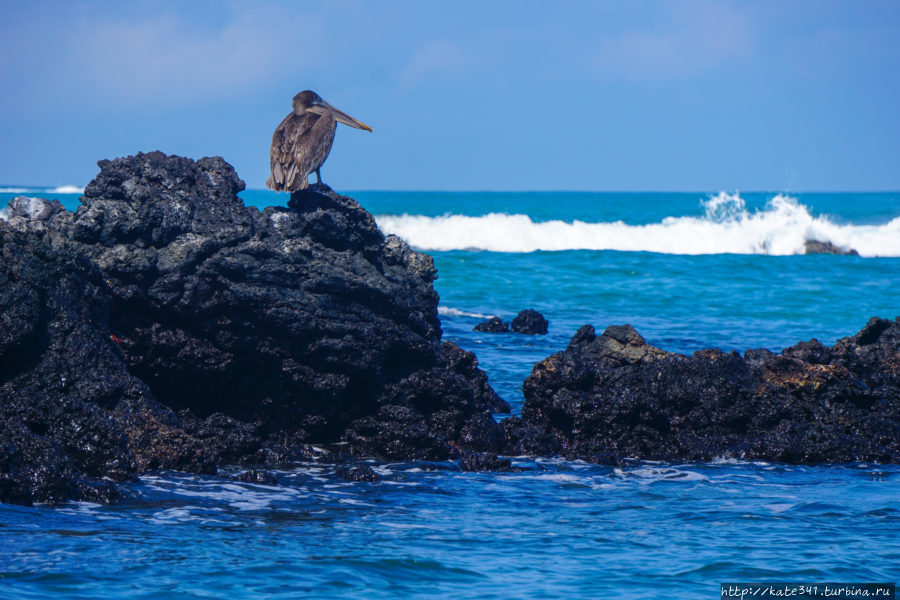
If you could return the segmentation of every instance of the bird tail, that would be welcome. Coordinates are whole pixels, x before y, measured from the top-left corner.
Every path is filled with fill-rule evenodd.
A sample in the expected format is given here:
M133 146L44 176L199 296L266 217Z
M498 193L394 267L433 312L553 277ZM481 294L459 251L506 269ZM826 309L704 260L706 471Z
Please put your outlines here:
M278 191L282 191L283 187L278 184L271 175L270 175L266 181L267 188L273 190Z

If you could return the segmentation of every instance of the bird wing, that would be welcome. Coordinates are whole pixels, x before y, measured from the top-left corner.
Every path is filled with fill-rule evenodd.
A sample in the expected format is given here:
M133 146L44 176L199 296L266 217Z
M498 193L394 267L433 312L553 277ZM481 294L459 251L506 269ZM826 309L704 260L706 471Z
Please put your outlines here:
M294 191L305 188L307 184L306 179L312 168L313 154L302 142L302 137L309 132L316 120L316 115L306 115L300 116L290 113L276 129L273 135L270 151L270 159L271 175L267 182L267 187L279 191L283 190Z

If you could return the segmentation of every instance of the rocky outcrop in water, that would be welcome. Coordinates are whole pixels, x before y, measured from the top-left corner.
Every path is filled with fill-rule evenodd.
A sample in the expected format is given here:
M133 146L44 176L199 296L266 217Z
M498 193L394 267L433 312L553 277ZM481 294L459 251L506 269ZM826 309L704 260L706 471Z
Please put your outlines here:
M496 452L502 435L490 412L508 408L489 386L473 355L441 339L432 258L409 249L401 239L380 233L371 215L354 201L320 185L293 195L288 208L247 209L236 195L245 185L221 158L187 159L155 152L100 163L101 173L87 186L77 212L67 212L57 203L28 199L14 202L0 226L0 500L25 503L80 498L111 501L122 491L118 484L148 470L162 468L211 473L221 464L268 465L316 455L312 444L329 445L333 453L401 458L447 459L463 448L472 452Z
M532 309L527 309L520 312L510 323L510 329L512 332L530 335L542 335L547 334L549 322L542 314Z
M859 256L859 254L857 250L850 248L841 248L829 241L807 240L804 245L805 254L833 254Z
M503 321L498 317L494 316L475 325L473 331L477 332L492 333L509 333L510 329L508 322Z
M537 363L524 385L525 402L521 417L503 421L509 454L557 455L613 464L627 458L694 461L722 457L810 464L832 462L900 462L900 322L874 318L858 333L827 347L815 340L791 346L778 355L766 350L749 350L743 355L706 349L687 356L654 349L630 325L610 327L599 337L591 326L584 326L575 334L566 350Z
M521 311L512 321L508 323L495 316L485 320L475 325L472 331L491 333L507 333L511 332L529 335L542 335L547 333L549 322L538 312L532 309L527 309Z

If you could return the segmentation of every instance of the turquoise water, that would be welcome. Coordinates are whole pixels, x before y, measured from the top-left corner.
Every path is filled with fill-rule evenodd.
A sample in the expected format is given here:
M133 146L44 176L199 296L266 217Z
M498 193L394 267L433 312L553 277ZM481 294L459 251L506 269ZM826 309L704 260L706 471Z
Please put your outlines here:
M132 488L133 498L123 506L0 507L0 597L254 597L377 598L715 598L723 581L896 581L900 562L900 467L872 465L802 467L734 462L675 465L637 463L618 469L575 462L518 458L519 473L461 473L452 464L372 463L383 479L374 483L343 481L321 465L291 465L278 474L284 485L274 488L171 473L149 475ZM387 231L397 232L435 256L444 335L473 352L515 414L522 408L521 384L535 362L563 348L579 326L630 323L650 342L667 350L779 348L814 337L829 344L860 329L870 316L900 316L900 194L512 193L352 192ZM524 307L540 310L551 322L547 337L472 333L473 325L489 314L509 319ZM861 256L801 255L806 238L857 250ZM284 204L287 196L252 190L241 193L248 205ZM77 194L32 193L59 197L70 210L77 205ZM0 206L17 193L0 193Z
M553 220L612 221L619 220L633 224L653 223L670 216L703 216L705 202L721 193L694 192L412 192L362 191L348 193L366 206L375 214L416 214L436 217L446 214L484 215L490 213L527 214L537 221ZM838 221L862 224L883 223L900 216L900 192L871 192L867 193L817 193L781 194L796 198L804 205L811 207L813 214L831 217ZM745 193L731 192L743 198L749 210L763 209L779 192L757 192ZM268 196L268 191L250 190L241 195L250 200Z

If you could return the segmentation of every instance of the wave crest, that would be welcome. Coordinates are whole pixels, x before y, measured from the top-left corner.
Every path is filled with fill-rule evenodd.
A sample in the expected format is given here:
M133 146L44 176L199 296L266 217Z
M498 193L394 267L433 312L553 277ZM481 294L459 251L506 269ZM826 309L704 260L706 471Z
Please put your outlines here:
M836 224L824 216L814 217L806 206L789 196L777 195L761 210L750 212L740 195L722 192L704 202L705 214L701 217L667 217L660 222L643 225L630 225L621 221L588 223L583 221L566 222L558 220L535 222L528 215L492 213L482 216L448 215L433 217L417 215L380 215L375 218L384 232L397 234L416 248L433 251L478 250L501 252L518 252L580 250L646 251L673 254L756 254L783 255L804 254L806 241L830 242L838 248L857 250L861 256L900 256L900 216L882 225Z

